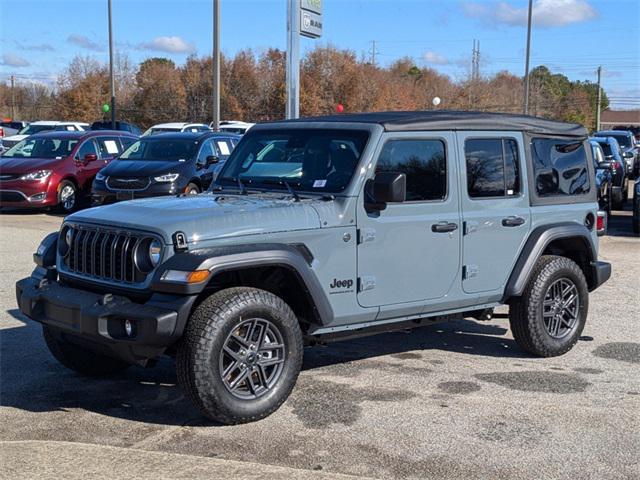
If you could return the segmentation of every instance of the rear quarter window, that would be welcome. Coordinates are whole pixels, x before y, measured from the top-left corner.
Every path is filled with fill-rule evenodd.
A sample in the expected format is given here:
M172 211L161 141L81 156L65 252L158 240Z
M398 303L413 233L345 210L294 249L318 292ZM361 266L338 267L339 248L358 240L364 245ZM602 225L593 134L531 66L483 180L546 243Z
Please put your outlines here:
M543 197L562 196L587 194L590 190L589 170L587 165L588 157L582 141L551 138L533 138L531 145L531 150L536 192L538 196Z

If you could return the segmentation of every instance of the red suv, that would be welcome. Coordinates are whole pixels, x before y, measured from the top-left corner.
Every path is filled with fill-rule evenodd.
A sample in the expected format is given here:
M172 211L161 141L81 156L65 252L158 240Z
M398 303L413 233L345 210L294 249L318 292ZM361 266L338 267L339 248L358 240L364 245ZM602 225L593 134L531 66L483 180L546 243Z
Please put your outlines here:
M0 207L58 207L64 214L73 211L78 205L83 197L89 195L93 179L98 171L139 138L126 132L112 131L66 132L55 131L32 135L15 145L0 157Z

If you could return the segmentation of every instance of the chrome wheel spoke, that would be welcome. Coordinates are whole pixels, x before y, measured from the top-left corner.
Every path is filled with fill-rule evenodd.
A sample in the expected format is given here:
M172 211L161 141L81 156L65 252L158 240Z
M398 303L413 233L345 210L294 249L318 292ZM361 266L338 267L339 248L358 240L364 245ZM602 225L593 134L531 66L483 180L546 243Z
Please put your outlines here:
M579 293L576 285L570 280L566 278L561 278L552 283L548 288L542 303L542 314L543 322L548 334L553 337L559 339L569 335L574 329L578 322L579 302Z

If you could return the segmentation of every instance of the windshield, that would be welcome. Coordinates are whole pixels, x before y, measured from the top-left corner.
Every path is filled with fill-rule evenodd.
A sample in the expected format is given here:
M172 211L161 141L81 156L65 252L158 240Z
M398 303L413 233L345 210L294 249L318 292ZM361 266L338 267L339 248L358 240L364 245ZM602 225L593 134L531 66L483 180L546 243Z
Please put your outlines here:
M619 144L622 148L628 148L632 147L630 137L627 135L608 135L616 139Z
M28 138L15 145L2 155L2 157L25 158L56 158L60 159L70 155L78 141L77 139L62 139L49 137L47 138Z
M159 127L161 128L151 128L146 131L143 135L144 136L154 135L154 134L170 132L180 132L182 128Z
M217 180L219 184L238 184L238 179L246 186L287 189L287 184L292 188L306 191L336 193L343 191L349 183L370 135L367 131L347 130L292 129L287 131L283 130L249 132L227 160Z
M24 128L17 133L20 135L30 135L41 132L46 131L54 130L55 129L55 125L29 125Z
M197 152L198 142L190 139L159 139L145 138L135 142L120 155L119 159L130 160L148 160L171 161L184 161L194 158Z

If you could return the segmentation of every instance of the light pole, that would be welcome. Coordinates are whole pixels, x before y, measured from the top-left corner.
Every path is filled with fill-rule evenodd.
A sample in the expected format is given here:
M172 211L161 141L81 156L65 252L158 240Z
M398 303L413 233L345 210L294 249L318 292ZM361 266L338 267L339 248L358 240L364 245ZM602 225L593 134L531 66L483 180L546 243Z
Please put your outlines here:
M299 55L300 27L300 0L287 0L287 15L288 13L287 26L286 79L286 119L294 119L299 117L299 97L300 81L299 72L300 68Z
M215 132L219 129L220 119L220 0L213 0L213 54L212 58L213 76L212 122L211 126Z
M527 34L526 55L525 72L524 95L524 114L528 116L529 104L529 91L530 87L529 76L530 52L531 35L532 19L532 8L533 0L529 0L528 9L528 19Z
M110 92L111 114L111 125L112 129L116 130L116 111L115 90L114 69L113 46L112 17L112 1L108 0L108 21L109 43L109 57L110 79Z

